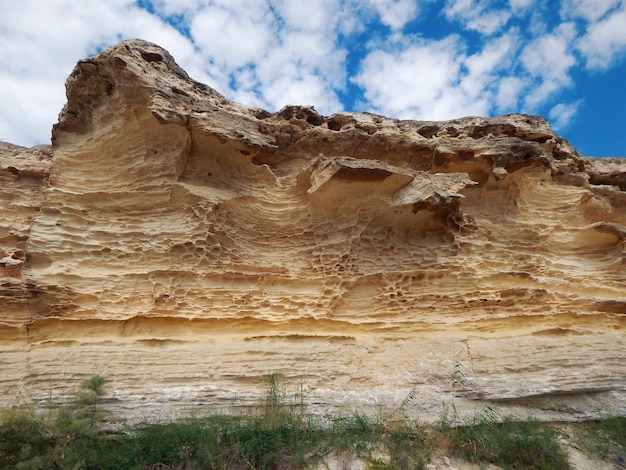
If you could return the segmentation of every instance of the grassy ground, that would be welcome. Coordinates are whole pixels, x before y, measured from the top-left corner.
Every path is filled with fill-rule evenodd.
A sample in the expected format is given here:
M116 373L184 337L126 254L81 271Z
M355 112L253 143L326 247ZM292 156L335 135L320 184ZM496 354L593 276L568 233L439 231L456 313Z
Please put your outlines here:
M584 452L592 457L605 460L608 459L617 462L622 468L626 468L626 417L622 417L608 416L603 419L581 423L575 428L576 439Z
M445 420L438 426L425 426L408 418L400 411L389 418L374 418L358 414L336 417L323 425L308 414L301 400L288 400L277 377L273 375L268 378L268 390L265 400L248 413L234 416L217 415L162 424L143 424L111 432L102 429L103 410L97 401L105 381L98 375L85 380L74 400L60 408L42 414L27 406L1 410L0 415L0 469L58 470L103 469L119 470L272 469L313 468L328 454L347 455L367 461L371 469L424 469L433 453L441 450L479 464L492 463L507 469L570 469L565 450L558 442L556 426L530 419L518 421L503 420L495 407L488 407L470 422L454 423ZM626 449L626 418L610 417L596 422L579 424L576 438L584 450L598 459L620 459Z

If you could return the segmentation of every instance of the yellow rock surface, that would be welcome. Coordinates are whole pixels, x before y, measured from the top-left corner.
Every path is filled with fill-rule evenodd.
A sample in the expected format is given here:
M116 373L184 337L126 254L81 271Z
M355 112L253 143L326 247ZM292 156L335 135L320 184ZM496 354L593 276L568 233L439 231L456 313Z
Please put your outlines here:
M606 410L626 412L626 160L584 159L540 117L519 115L436 122L400 121L366 113L319 116L312 107L288 106L275 114L233 103L206 86L191 80L165 50L143 41L127 41L79 63L67 81L68 102L53 129L52 146L27 149L0 143L0 384L2 405L24 400L64 399L82 379L95 373L105 376L108 407L121 418L166 418L214 407L243 406L263 395L266 374L280 373L288 390L303 386L305 399L318 414L346 408L369 410L398 407L413 387L419 392L409 411L427 420L440 418L443 403L454 404L460 413L469 413L494 400L506 411L556 419L584 418Z

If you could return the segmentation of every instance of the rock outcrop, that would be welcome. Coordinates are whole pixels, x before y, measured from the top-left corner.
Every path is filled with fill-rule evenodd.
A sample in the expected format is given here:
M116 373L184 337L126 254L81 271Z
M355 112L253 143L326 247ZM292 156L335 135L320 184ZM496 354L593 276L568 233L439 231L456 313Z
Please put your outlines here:
M341 407L398 407L412 388L418 392L409 410L426 420L440 418L443 404L453 402L460 413L470 412L488 402L497 402L502 409L556 419L584 417L606 410L625 412L626 384L626 160L584 159L539 116L515 115L436 122L401 121L367 113L340 113L326 118L307 106L287 106L275 114L233 103L209 87L191 80L166 51L148 42L127 40L77 64L67 82L67 103L53 129L51 146L26 149L0 143L0 349L0 382L3 404L22 399L64 398L86 376L97 373L106 377L108 406L122 417L170 417L200 409L197 405L240 406L263 395L266 374L280 373L287 388L303 385L305 398L320 414Z

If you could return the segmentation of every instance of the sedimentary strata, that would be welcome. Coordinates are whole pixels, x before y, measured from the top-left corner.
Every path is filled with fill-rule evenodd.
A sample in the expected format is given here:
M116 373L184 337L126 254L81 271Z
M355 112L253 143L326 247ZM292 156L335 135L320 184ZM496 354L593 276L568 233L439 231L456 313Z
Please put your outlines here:
M320 414L341 407L397 407L413 387L420 392L410 411L428 420L440 417L444 401L469 412L489 401L510 410L565 420L623 406L626 389L626 206L625 159L585 159L541 118L522 114L441 122L402 121L366 113L340 113L326 118L308 106L287 106L275 114L228 101L216 91L189 78L165 50L144 41L126 41L78 63L67 82L67 102L52 133L52 145L28 149L0 143L0 350L0 384L3 402L66 397L84 377L97 372L108 379L105 397L118 416L167 417L200 409L198 405L243 406L264 393L264 376L278 372L288 388L303 385L305 397Z

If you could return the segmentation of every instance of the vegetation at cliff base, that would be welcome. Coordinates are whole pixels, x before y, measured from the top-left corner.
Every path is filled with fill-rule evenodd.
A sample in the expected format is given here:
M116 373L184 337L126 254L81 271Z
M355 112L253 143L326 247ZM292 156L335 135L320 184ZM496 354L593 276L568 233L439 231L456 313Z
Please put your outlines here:
M614 459L626 468L626 417L609 416L603 419L591 421L585 423L577 428L578 439L583 443L584 450L591 455L603 459Z
M508 469L570 469L566 453L557 440L555 426L530 419L515 421L502 419L496 407L488 407L468 422L450 424L445 419L439 426L427 426L408 418L401 408L389 416L370 417L356 413L331 418L323 423L307 413L302 397L288 397L276 375L269 375L266 398L247 413L213 415L158 424L144 424L120 428L105 427L106 410L99 403L105 380L98 375L84 381L73 399L63 406L41 411L27 405L0 410L0 469L37 470L121 470L271 469L326 468L318 465L329 456L341 456L345 459L360 459L374 470L409 469L425 469L434 452L444 452L482 465L492 463ZM602 458L611 458L625 449L626 418L608 418L596 423L584 423L584 442L592 447L599 442L608 442L607 447L594 451Z
M492 463L506 468L525 469L559 470L569 467L566 453L557 440L554 427L530 418L519 421L507 419L502 420L495 408L488 407L481 413L477 414L471 422L450 430L450 438L454 448L470 462L483 463Z

